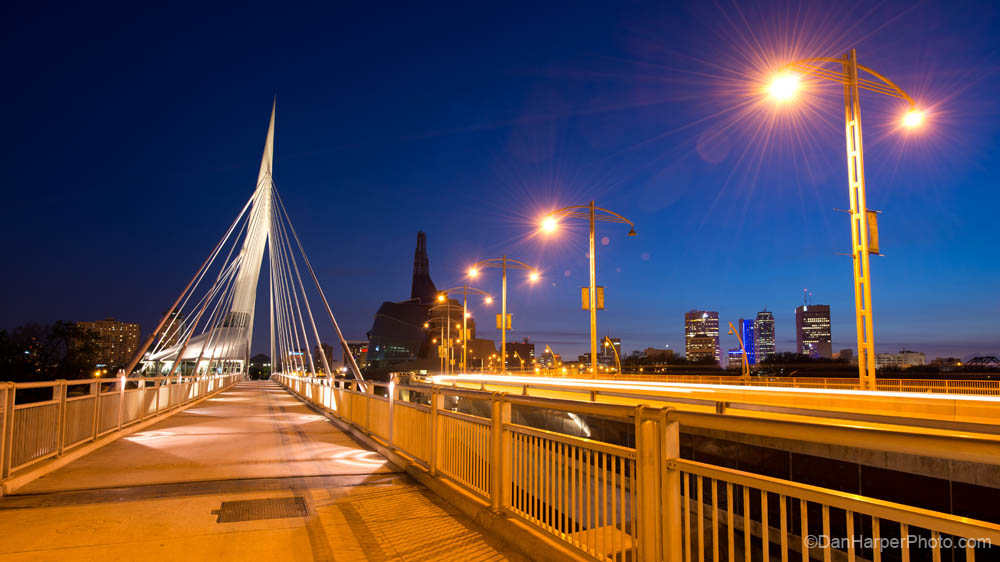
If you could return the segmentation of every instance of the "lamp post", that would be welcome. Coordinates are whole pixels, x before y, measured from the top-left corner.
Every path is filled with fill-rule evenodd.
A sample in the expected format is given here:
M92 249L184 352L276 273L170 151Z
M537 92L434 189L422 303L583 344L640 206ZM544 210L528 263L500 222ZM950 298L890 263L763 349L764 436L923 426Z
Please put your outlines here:
M542 221L541 228L543 232L553 232L558 226L560 219L567 218L576 218L587 219L589 223L589 298L588 306L590 314L590 330L591 368L594 378L597 374L597 330L596 325L597 299L596 295L595 222L600 221L630 225L628 236L635 236L634 223L619 214L609 210L596 207L593 199L589 204L564 207L551 212Z
M733 326L732 322L729 322L729 335L736 335L741 351L742 355L741 380L749 380L749 364L744 342L738 330Z
M463 296L463 311L462 334L463 347L462 354L462 371L467 373L467 362L468 336L467 320L469 316L467 301L469 292L483 296L485 305L492 304L493 300L491 295L485 291L466 285L462 285L441 291L446 299L448 293L454 291L462 290Z
M480 261L472 265L468 271L468 276L476 279L481 269L490 268L500 268L502 272L502 299L499 327L501 331L501 358L502 372L506 372L506 331L510 329L507 317L506 308L507 282L507 268L525 270L529 272L529 281L533 283L539 279L540 275L536 269L520 261L511 259L505 255L500 258L494 258Z
M603 339L604 346L611 348L615 356L618 373L620 376L622 373L621 360L619 350L615 347L614 343L609 336L605 336Z
M907 128L915 128L923 122L923 112L919 111L913 98L884 76L869 68L858 64L856 50L852 49L841 57L820 57L798 60L787 65L782 73L775 77L767 89L771 97L779 101L786 101L794 98L801 86L800 75L814 77L842 84L844 96L845 123L852 243L852 251L860 388L865 389L876 389L875 373L874 329L871 306L869 253L879 254L875 213L867 209L860 113L859 90L863 89L904 100L909 104L909 110L902 119L902 125ZM823 66L830 63L840 65L840 71ZM872 77L859 77L859 70Z

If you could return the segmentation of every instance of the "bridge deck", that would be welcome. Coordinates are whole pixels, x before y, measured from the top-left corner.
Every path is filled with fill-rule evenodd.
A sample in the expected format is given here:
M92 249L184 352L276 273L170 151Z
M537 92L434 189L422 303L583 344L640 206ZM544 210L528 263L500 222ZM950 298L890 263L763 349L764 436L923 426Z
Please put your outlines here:
M490 560L519 559L378 454L367 450L272 382L245 382L192 408L98 450L20 489L18 494L0 499L0 560L209 560L446 560L461 559Z

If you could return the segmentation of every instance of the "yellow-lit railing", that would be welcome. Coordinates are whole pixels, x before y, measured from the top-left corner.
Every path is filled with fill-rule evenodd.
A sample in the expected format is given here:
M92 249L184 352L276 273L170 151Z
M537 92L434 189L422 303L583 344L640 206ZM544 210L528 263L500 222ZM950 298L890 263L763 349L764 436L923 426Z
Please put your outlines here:
M183 379L161 377L111 378L19 383L0 383L0 482L14 474L110 433L170 411L199 398L228 387L240 379L241 375L228 374Z
M755 376L743 381L736 375L725 376L719 375L675 375L632 373L600 373L595 377L588 373L564 372L560 369L544 369L536 373L512 373L519 376L536 376L559 378L587 378L601 380L628 380L632 381L707 384L766 387L820 389L845 390L860 390L858 378L800 377L771 377ZM994 396L1000 396L1000 380L907 379L899 379L877 378L876 382L878 391L959 394Z
M948 460L1000 464L1000 449L990 436L904 434L868 428L740 418L732 415L683 412L672 409L567 400L444 387L300 378L277 374L271 377L295 394L365 432L434 477L449 481L495 512L517 518L539 533L555 538L583 558L614 561L800 560L971 560L995 557L1000 543L1000 525L679 458L680 426L722 428L763 435L897 452L921 452ZM634 426L633 448L512 423L512 408L554 411L618 420ZM490 418L469 413L489 411Z

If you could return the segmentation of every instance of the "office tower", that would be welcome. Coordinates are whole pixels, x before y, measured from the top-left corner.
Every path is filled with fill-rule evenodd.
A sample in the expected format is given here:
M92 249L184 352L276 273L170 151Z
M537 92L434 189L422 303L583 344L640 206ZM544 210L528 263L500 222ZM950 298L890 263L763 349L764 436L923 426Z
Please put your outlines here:
M747 356L748 365L755 365L757 362L755 334L755 320L751 320L739 319L738 328L740 332L740 337L742 340Z
M815 358L832 358L830 311L829 305L811 305L798 306L795 311L796 321L796 349L798 353Z
M711 358L716 362L720 362L719 339L719 326L718 313L714 311L692 310L685 314L685 349L686 357L690 360L696 360ZM710 337L711 342L707 341Z
M774 317L772 312L770 312L766 310L757 313L754 323L754 349L757 362L762 362L774 356L776 351L775 342Z
M78 327L96 334L97 352L97 364L112 367L125 367L136 353L139 343L140 329L139 324L120 322L112 318L93 322L77 322Z

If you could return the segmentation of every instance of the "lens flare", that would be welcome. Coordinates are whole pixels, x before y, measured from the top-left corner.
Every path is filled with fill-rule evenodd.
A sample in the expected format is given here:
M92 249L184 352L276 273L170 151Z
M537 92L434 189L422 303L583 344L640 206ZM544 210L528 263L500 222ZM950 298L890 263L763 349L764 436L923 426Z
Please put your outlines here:
M541 226L542 231L548 233L554 232L556 229L558 224L555 218L551 216L548 216L542 221Z
M905 127L911 129L921 126L924 120L924 112L914 109L910 109L904 116L902 122Z
M797 75L789 73L783 73L773 78L767 90L771 97L780 102L788 101L796 97L801 86L800 80Z

